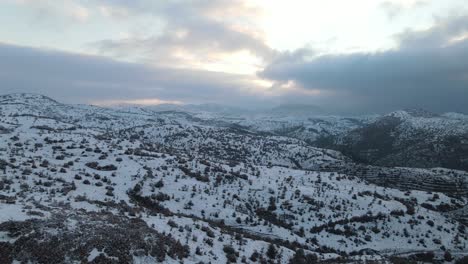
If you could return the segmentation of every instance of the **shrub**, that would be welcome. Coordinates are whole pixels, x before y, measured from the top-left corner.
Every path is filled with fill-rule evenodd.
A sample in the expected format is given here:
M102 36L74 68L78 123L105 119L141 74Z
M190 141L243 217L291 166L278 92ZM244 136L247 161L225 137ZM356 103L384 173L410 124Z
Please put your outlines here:
M294 256L290 259L289 264L313 264L318 263L318 257L314 254L308 254L306 255L303 249L298 249L300 250L297 250Z
M228 262L236 263L237 262L237 258L239 255L239 254L232 246L228 245L224 245L223 250L225 253L228 260Z
M266 253L267 257L269 257L271 259L275 259L277 255L277 251L274 245L272 244L270 244Z

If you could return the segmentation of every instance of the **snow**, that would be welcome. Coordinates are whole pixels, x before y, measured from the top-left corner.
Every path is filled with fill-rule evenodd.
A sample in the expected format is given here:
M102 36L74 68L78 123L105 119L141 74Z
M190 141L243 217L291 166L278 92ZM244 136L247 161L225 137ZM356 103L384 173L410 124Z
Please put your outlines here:
M370 249L377 251L377 255L358 255L353 260L379 260L391 255L430 250L437 251L443 246L454 252L468 251L466 234L460 234L461 224L454 219L466 215L467 197L451 197L444 193L429 193L425 191L393 189L373 184L355 176L344 173L318 171L321 165L351 162L339 152L312 147L303 141L304 137L319 133L339 134L371 121L375 117L342 117L290 118L267 116L224 118L222 114L198 111L196 115L173 112L158 112L152 109L130 107L111 109L80 105L65 105L41 96L20 94L0 97L0 126L12 131L0 134L0 159L8 163L4 171L0 168L0 178L8 188L0 188L0 195L15 198L15 204L0 200L0 223L33 219L48 219L53 215L66 212L80 213L105 212L132 219L141 219L150 227L162 234L168 234L190 248L190 253L183 263L225 263L227 259L222 247L230 244L239 254L238 260L247 259L256 251L264 254L273 239L278 239L279 263L287 263L295 252L286 244L295 242L308 252L317 254L320 259L334 259L344 252L349 253ZM404 119L408 126L441 130L443 126L458 127L449 133L457 133L465 128L467 119L455 114L431 118L414 117L406 112L395 112L394 116ZM167 209L170 213L157 212L136 202L131 194L137 185L141 187L136 194ZM441 169L434 170L402 168L409 171L449 180L454 177L449 170ZM423 204L435 207L444 203L455 208L450 214L428 209ZM155 259L150 256L133 256L133 263L155 263ZM107 171L89 167L88 162L98 162L99 166L115 165L116 169ZM109 258L106 253L95 248L88 252L87 261L92 261L102 253ZM287 134L278 132L300 125L305 129ZM74 230L78 224L73 218L65 222L67 228ZM0 230L0 241L16 241ZM407 214L407 202L413 203L415 214ZM381 218L365 221L355 220L360 218L376 217L380 214ZM177 259L166 258L165 263L180 263ZM269 208L271 199L275 201L275 209ZM276 220L268 219L268 213L275 215ZM49 162L48 166L41 166L45 159ZM404 211L403 215L395 215L395 211ZM165 184L161 187L156 186L159 181ZM233 123L242 128L232 128ZM332 250L323 251L324 246Z

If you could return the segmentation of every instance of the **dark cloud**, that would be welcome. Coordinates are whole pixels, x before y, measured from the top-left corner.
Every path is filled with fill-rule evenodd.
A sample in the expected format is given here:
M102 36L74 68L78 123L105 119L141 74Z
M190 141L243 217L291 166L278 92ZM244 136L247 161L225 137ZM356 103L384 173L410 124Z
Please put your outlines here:
M421 107L436 111L457 111L468 112L468 40L459 38L461 34L466 33L468 28L468 17L460 17L445 21L439 20L437 25L425 31L408 31L397 36L400 43L399 48L383 52L320 56L310 60L300 56L291 56L287 53L286 59L281 56L258 74L263 77L283 83L293 81L305 89L318 89L324 94L316 99L332 108L353 111L388 111L401 108L416 107Z
M246 97L255 94L250 77L239 75L228 74L205 71L150 67L145 65L120 62L102 57L92 56L16 46L4 44L0 44L0 78L2 82L0 89L0 94L23 92L32 92L46 95L68 103L84 103L92 101L113 100L151 99L174 100L197 103L202 102L217 102L241 105L251 105L256 104L262 99L254 96Z

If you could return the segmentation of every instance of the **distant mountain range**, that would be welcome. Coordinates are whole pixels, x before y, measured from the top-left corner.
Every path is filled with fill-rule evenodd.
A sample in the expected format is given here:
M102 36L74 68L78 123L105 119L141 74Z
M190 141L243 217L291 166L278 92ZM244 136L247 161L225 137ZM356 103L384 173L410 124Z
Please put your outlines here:
M322 115L326 113L324 110L319 107L313 105L299 104L284 104L279 106L272 108L269 112L273 114L292 115L300 115L307 116Z
M126 109L131 108L139 108L150 109L154 111L182 111L196 113L200 113L204 112L231 115L248 114L283 115L297 115L306 116L323 115L327 112L319 107L313 105L299 104L283 104L272 108L258 109L251 109L229 106L212 103L208 104L162 104L150 106L145 106L128 104L118 105L114 108Z

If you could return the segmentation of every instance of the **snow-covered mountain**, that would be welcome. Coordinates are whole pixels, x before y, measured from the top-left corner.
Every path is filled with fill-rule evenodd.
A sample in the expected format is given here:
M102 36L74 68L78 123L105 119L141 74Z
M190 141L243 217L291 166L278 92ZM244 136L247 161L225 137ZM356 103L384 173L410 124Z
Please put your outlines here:
M407 115L402 112L383 117L301 117L236 114L227 116L179 110L157 111L149 107L122 107L110 109L84 105L66 105L40 95L15 94L0 96L0 263L317 263L358 262L366 260L383 263L416 260L454 261L467 255L468 175L465 171L442 169L390 168L357 164L338 151L313 147L311 143L327 135L339 138L387 119L402 121L398 126L422 129L452 135L457 131L462 134L466 120L464 115L450 114L433 117Z
M382 166L403 166L427 168L434 167L445 167L455 169L468 170L468 116L462 114L448 113L441 115L437 115L419 111L397 111L381 117L374 121L363 126L331 138L323 144L318 146L327 147L339 150L356 160Z
M312 146L333 149L340 151L355 161L373 165L393 167L400 166L424 168L441 167L468 171L468 116L460 113L451 113L437 114L419 109L407 109L383 115L347 116L301 115L281 115L267 114L244 116L233 118L218 117L218 120L222 120L249 130L300 139Z

